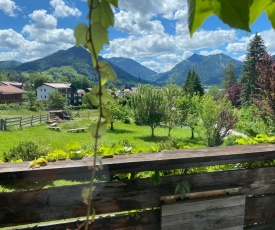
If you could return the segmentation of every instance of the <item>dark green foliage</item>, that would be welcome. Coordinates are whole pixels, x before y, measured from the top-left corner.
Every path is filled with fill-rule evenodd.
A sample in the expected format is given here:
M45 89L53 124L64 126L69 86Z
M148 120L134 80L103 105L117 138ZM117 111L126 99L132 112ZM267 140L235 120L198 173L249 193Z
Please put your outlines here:
M94 83L87 78L88 77L83 76L81 77L72 78L70 82L71 82L73 86L77 89L83 89L92 88L93 84Z
M259 115L259 110L255 105L251 105L251 106L244 107L239 110L238 113L238 120L235 127L237 131L241 132L249 136L254 136L259 133L266 133L267 128L263 120Z
M24 142L20 142L20 144L16 147L11 148L9 151L10 152L4 152L4 158L5 162L15 161L18 160L22 159L24 161L31 161L35 159L40 157L40 156L44 155L44 152L40 152L38 145L31 141L26 141Z
M62 95L63 94L57 91L53 91L48 94L48 96L47 105L49 109L63 109L65 105L67 102L67 98Z
M197 73L193 70L189 70L186 80L183 86L183 91L187 94L194 95L198 95L202 96L204 94L204 90L199 77Z
M243 64L243 75L241 78L242 87L241 94L241 104L244 105L248 105L251 103L251 99L254 98L255 95L260 93L259 90L258 81L259 73L256 69L256 64L261 61L263 55L266 54L266 48L262 39L261 36L256 33L252 40L250 42L248 46L247 52L245 60Z
M222 85L224 90L226 90L236 83L237 81L237 79L235 67L233 63L234 62L229 62L229 64L225 67L224 67L223 71L225 74L224 78L222 78Z

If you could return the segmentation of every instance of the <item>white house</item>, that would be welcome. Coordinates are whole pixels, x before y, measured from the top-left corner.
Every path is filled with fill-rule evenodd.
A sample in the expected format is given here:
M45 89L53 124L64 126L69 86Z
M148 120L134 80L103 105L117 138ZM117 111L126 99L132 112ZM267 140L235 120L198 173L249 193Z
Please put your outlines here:
M58 91L64 95L68 100L68 104L73 105L78 105L82 104L82 93L75 88L69 83L45 83L41 86L37 87L36 92L37 90L37 99L40 100L46 100L48 99L48 95L49 93L54 91Z

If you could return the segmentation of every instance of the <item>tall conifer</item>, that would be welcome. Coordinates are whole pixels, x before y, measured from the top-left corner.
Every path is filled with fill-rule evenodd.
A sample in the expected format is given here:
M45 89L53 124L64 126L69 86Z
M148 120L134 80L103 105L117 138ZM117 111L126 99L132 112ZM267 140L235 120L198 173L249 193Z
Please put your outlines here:
M248 46L247 52L244 63L243 64L243 75L241 78L242 87L241 94L241 104L244 105L250 104L253 97L253 95L259 94L259 88L257 83L259 75L258 71L256 69L256 64L261 61L263 55L266 54L266 48L262 39L260 35L256 33L254 37L251 40Z
M204 94L204 90L198 74L193 70L189 70L188 73L187 77L183 86L183 91L188 94L193 95L198 95L202 96Z

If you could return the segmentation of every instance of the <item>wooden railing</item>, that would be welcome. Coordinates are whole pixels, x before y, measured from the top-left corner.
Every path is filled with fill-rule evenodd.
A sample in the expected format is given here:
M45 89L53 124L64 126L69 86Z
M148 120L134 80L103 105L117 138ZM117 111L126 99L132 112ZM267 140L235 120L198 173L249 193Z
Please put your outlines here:
M25 126L32 126L35 124L39 124L44 123L48 120L49 116L45 114L42 114L34 116L34 115L27 117L21 117L23 116L10 118L2 119L0 121L0 130L6 130L11 128L9 127L14 127L21 128Z
M103 169L98 172L98 180L105 178L105 182L97 182L93 195L92 205L98 217L91 225L91 229L161 229L161 197L174 194L175 187L178 182L188 181L192 192L199 192L226 188L241 187L241 194L246 195L244 222L245 228L258 229L274 229L275 217L275 167L266 167L247 169L226 170L203 173L162 176L159 185L154 185L150 178L122 180L110 180L115 174L126 173L132 173L161 170L184 169L192 167L209 166L260 161L271 161L275 159L275 145L269 144L222 147L186 150L166 151L159 153L146 153L131 155L117 155L112 158L102 158ZM38 188L21 191L0 193L0 228L9 226L13 229L21 229L28 228L24 224L34 224L34 229L75 229L80 222L79 218L86 215L86 207L80 194L87 184L66 186L47 188ZM19 163L6 163L0 164L0 182L3 187L11 188L11 186L22 187L37 183L41 186L50 184L55 180L63 179L68 180L80 180L89 179L93 165L92 160L90 157L80 160L73 160L57 161L36 169L29 169L29 162Z

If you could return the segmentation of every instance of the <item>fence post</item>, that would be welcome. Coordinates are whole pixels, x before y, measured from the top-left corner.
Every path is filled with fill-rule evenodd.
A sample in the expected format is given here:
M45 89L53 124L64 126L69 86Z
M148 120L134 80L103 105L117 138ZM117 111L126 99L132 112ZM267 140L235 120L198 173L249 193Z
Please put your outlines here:
M42 115L40 113L40 125L42 122Z
M22 128L22 115L20 119L19 127Z
M31 127L33 123L33 114L31 117Z
M4 122L4 130L7 130L7 117Z
M4 120L2 119L0 119L0 130L4 130Z

